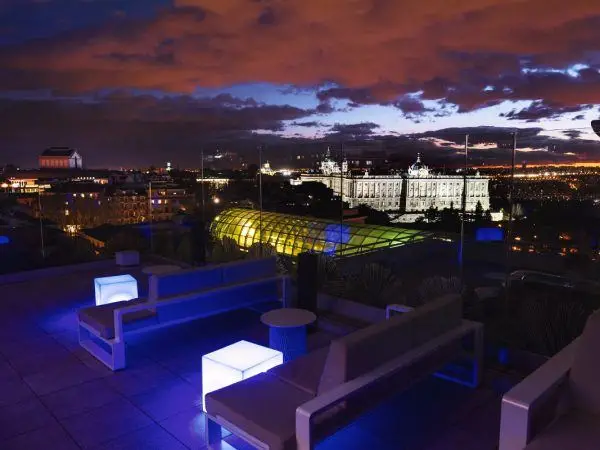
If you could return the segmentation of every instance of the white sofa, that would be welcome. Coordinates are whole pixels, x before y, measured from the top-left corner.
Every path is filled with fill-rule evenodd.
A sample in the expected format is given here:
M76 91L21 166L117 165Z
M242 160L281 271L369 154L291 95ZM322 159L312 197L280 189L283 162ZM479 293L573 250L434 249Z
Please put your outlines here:
M499 450L600 450L600 360L597 355L600 344L600 312L596 312L589 317L582 335L562 350L541 367L504 395L502 402L499 445Z
M256 260L243 261L194 269L184 270L162 275L154 275L150 277L148 299L140 299L84 308L78 312L79 344L114 371L126 367L125 347L125 335L173 325L265 302L279 300L285 304L286 290L286 278L278 275L275 257Z

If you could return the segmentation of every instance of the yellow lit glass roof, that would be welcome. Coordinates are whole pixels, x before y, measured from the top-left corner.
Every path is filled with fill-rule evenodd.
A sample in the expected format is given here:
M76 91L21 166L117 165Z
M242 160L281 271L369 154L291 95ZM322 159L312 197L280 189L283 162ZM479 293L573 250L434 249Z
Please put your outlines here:
M432 236L430 232L392 227L351 223L343 223L322 219L269 212L254 210L238 208L231 208L220 213L212 222L210 232L216 238L221 239L228 237L234 240L242 249L247 250L255 243L262 242L272 245L278 253L295 256L303 252L314 252L340 256L345 256L369 252L377 249L400 246L420 241Z

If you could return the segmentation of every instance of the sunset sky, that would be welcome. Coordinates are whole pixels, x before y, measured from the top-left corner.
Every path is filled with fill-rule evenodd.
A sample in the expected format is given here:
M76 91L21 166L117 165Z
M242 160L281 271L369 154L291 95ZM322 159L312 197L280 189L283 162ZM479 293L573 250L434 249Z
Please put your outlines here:
M521 153L532 161L600 161L600 146L588 123L600 116L600 2L585 0L322 0L0 0L0 163L35 164L35 156L50 144L79 147L91 165L146 164L171 159L195 165L200 147L236 147L240 141L276 145L312 139L352 141L371 138L413 135L426 152L455 153L465 131L475 135L475 141L504 140L514 128L522 129ZM478 157L492 161L501 156L495 145L479 144Z

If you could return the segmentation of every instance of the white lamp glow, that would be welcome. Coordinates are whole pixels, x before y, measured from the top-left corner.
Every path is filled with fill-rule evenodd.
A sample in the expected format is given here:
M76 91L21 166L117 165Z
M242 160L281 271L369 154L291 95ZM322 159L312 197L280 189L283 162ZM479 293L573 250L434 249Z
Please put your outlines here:
M138 291L137 280L130 275L117 275L119 276L104 277L95 279L95 297L96 305L103 305L120 301L125 301L138 298Z
M202 361L202 384L203 408L206 413L205 398L206 394L233 384L268 370L283 363L283 356L281 352L246 341L240 341L229 346L203 356Z

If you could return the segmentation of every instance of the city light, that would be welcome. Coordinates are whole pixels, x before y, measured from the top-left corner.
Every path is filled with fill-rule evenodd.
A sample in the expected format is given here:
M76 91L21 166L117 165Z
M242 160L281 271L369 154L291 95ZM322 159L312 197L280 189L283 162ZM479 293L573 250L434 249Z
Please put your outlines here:
M219 204L220 202L220 198L218 197L214 197L213 199L213 203L215 204Z

